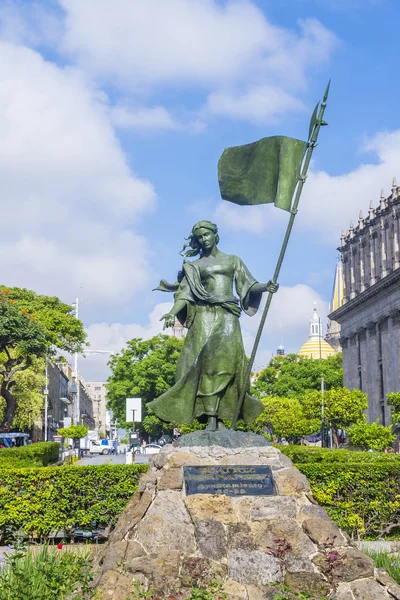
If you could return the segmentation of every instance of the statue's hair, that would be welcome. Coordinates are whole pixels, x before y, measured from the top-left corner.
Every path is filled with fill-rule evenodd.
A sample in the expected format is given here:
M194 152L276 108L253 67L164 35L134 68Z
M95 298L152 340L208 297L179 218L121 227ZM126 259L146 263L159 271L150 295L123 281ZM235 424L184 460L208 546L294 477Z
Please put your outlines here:
M184 246L180 253L184 257L184 261L188 258L194 257L198 255L202 256L201 248L196 235L196 230L201 229L201 228L211 230L215 234L216 238L216 244L220 243L219 242L218 228L217 225L209 221L204 220L198 222L193 226L192 230L187 238L188 242L184 244ZM192 249L185 252L187 248L191 248Z

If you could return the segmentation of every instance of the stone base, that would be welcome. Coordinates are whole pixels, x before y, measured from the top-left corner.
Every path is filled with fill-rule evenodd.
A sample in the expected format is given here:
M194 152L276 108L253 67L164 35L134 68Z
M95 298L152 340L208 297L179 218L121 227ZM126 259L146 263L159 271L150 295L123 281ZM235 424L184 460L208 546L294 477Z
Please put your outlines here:
M161 599L182 591L185 595L195 583L222 581L229 600L271 600L279 593L279 584L284 584L296 593L306 592L316 599L328 597L343 600L400 599L399 588L386 574L374 569L374 562L350 544L348 539L328 517L325 510L314 503L307 480L280 451L270 446L228 448L215 445L210 446L176 447L169 445L152 458L149 471L141 477L138 487L97 560L98 575L95 584L102 599L124 600L129 597L133 578L147 589L151 588ZM232 497L204 494L186 495L183 477L183 467L198 465L271 465L277 495Z
M180 436L173 444L174 447L192 447L199 446L203 447L218 446L229 448L271 446L270 442L264 437L255 433L238 431L226 429L216 431L200 430Z

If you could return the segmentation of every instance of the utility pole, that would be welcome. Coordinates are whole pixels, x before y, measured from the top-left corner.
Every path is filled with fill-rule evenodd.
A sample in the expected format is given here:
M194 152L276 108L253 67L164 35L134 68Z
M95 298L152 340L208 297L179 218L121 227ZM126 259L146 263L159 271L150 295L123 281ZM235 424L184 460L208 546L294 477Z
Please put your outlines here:
M74 411L74 419L76 424L79 424L80 420L80 387L78 371L78 352L75 352L74 359L74 363L76 387L76 391ZM76 298L75 305L75 316L77 320L79 317L79 298Z

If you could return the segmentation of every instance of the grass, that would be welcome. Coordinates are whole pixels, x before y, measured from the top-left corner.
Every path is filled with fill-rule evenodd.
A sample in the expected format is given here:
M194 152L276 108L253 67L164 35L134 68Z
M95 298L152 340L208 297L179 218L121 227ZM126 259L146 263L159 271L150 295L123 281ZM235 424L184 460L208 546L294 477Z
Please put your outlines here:
M364 550L364 553L371 557L375 562L377 567L385 569L390 576L400 585L400 553L389 553L382 551L377 552L369 551Z

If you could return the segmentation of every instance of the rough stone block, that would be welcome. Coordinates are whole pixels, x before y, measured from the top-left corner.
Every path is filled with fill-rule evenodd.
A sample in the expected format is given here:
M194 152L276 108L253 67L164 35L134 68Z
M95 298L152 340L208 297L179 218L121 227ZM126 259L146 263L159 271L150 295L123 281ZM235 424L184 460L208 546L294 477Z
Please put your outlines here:
M125 600L132 588L132 576L127 574L122 574L114 571L106 571L103 576L100 587L102 600Z
M292 497L269 496L264 497L242 498L233 498L233 504L236 513L243 522L252 521L272 520L281 519L295 520L298 508L297 507L296 499Z
M125 553L125 565L129 565L132 560L142 556L146 554L143 548L138 542L134 540L129 540L131 541L128 541Z
M149 460L149 464L150 468L162 469L167 462L168 458L168 456L165 452L161 452L158 454L153 454Z
M201 556L206 557L212 560L219 560L226 556L227 550L227 543L225 530L223 525L217 521L205 520L195 521L195 536L198 549Z
M243 550L237 549L228 552L228 569L229 577L245 585L249 584L257 587L271 583L280 581L281 575L280 563L277 559L263 552L255 551L247 552Z
M321 506L312 503L302 505L299 511L299 520L303 520L311 517L314 518L324 518L329 519L328 513L327 513L326 509Z
M318 597L329 594L329 588L327 583L320 574L308 571L302 571L304 572L286 573L285 580L285 584L289 587L291 591L300 594L306 593L314 595Z
M369 578L367 579L361 579L352 583L350 587L353 595L354 600L383 600L391 597L386 593L385 588L381 585L374 579Z
M180 572L180 580L183 587L190 587L199 583L205 584L209 584L215 581L223 581L227 576L227 565L217 562L212 561L207 558L195 557L184 557L182 560Z
M346 548L340 552L342 559L337 564L332 573L333 581L337 583L342 582L351 582L363 578L368 578L374 576L374 561L355 548ZM312 561L316 566L320 568L322 572L326 572L328 563L324 555L320 553L313 557Z
M255 541L251 530L249 525L245 523L233 523L228 526L228 547L233 550L236 549L240 549L246 551L258 550L259 548L258 544Z
M304 520L302 524L304 532L309 536L312 541L321 546L329 540L333 546L342 546L347 542L337 526L328 518L310 517Z
M274 481L278 494L285 496L299 495L303 493L310 492L310 487L307 478L296 469L297 468L293 467L284 468L274 473Z
M304 532L301 527L297 522L288 520L278 520L274 521L263 521L255 522L250 525L254 540L261 551L268 552L277 545L274 540L281 539L291 545L287 552L287 556L298 557L308 557L316 552L316 547Z
M250 596L246 587L239 583L228 578L224 583L224 591L230 600L249 600ZM260 596L258 596L258 600L259 600Z
M136 530L136 539L144 548L148 552L164 552L167 547L171 552L176 551L183 553L190 554L195 552L195 548L194 527L181 501L179 492L171 490L165 490L158 493L154 501L144 517L143 517Z
M394 583L390 585L389 585L387 589L389 596L395 600L400 600L400 586Z
M123 563L128 543L127 541L115 541L112 546L112 551L110 550L106 552L101 562L101 566L102 570L107 571L112 571L116 569Z
M149 471L141 476L139 480L138 489L139 493L141 493L147 490L154 493L157 477L156 479L156 474L154 470L150 469Z
M354 600L350 587L350 583L339 583L337 587L335 596L335 600Z
M182 468L171 468L169 469L164 469L161 474L158 484L158 490L167 490L165 489L181 490L183 486L183 472Z
M184 502L190 514L192 521L201 520L207 520L218 521L225 524L229 523L233 523L237 520L235 512L233 508L232 498L221 495L214 495L197 494L185 497Z

